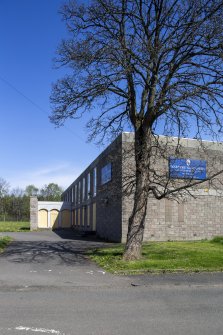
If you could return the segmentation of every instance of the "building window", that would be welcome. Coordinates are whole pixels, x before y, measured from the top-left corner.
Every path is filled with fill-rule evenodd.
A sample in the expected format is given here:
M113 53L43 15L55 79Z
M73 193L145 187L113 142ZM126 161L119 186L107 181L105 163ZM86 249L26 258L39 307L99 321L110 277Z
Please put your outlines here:
M74 188L72 186L72 204L74 201Z
M88 173L87 178L87 197L89 200L91 193L90 195L91 189L90 185L91 187L90 183L91 183L90 173Z
M75 186L75 200L74 201L76 205L77 203L77 183Z
M82 210L82 226L86 225L85 224L85 207L83 207Z
M73 201L72 200L72 187L70 190L70 195L69 202Z
M81 200L81 183L79 180L78 187L78 204L80 204Z
M97 192L97 168L95 167L93 171L93 196L96 196Z
M87 210L87 226L90 226L90 205L88 205Z
M101 183L102 185L110 181L111 181L112 177L112 165L113 164L109 163L108 164L104 166L101 170Z
M80 226L80 220L81 214L80 216L81 212L81 209L79 207L78 212L78 226Z
M72 226L75 226L76 224L75 210L73 210L72 213Z
M82 201L86 200L85 199L85 178L83 178L82 185Z
M77 227L78 225L78 209L76 209L75 212L75 218L76 220L75 221Z

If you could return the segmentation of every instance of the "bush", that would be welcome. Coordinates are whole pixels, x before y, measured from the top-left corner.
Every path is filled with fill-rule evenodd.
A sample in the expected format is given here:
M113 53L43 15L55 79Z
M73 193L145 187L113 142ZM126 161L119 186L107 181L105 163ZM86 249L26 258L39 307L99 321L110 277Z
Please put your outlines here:
M216 243L223 244L223 236L216 236L209 242L214 243Z
M5 237L0 237L0 251L1 253L8 244L9 244L12 239L10 237L4 236Z

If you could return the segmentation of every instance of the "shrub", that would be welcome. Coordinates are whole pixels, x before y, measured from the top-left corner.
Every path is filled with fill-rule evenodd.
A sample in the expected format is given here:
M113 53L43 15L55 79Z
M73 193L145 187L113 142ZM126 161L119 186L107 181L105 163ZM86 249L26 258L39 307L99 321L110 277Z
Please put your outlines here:
M209 242L214 243L216 243L223 244L223 236L216 236Z

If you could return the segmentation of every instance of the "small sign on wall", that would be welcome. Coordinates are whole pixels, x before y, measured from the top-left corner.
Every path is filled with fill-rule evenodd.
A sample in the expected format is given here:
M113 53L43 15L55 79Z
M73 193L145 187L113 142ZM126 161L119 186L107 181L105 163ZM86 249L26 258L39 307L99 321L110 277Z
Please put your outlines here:
M186 179L190 179L205 180L206 178L206 161L202 160L186 159L171 158L170 156L169 161L169 172L170 178Z

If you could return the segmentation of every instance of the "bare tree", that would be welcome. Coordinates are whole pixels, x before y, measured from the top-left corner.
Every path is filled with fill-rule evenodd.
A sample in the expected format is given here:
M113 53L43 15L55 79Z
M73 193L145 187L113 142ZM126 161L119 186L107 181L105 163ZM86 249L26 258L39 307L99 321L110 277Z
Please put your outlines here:
M97 135L102 139L109 134L116 135L126 128L135 132L134 150L135 156L134 203L132 214L129 219L127 242L124 257L128 259L140 258L147 207L147 198L151 195L159 199L176 194L203 181L183 180L175 182L169 178L168 169L160 171L156 160L166 158L165 149L169 144L159 140L155 134L185 136L189 135L199 140L205 135L214 138L222 132L223 82L223 36L222 18L223 0L94 0L88 5L78 5L72 0L62 7L61 12L72 38L63 41L58 49L57 65L67 66L68 74L54 85L51 99L53 106L51 121L60 126L69 118L80 118L84 112L93 112L93 116L89 121L90 139L95 139ZM179 153L180 143L174 149L175 154ZM212 174L215 178L221 171Z
M6 217L7 201L6 196L8 195L9 191L9 183L5 180L2 178L0 178L0 212L3 216L3 217L4 222Z
M9 183L7 181L2 178L0 178L0 198L1 198L8 194L9 190Z

